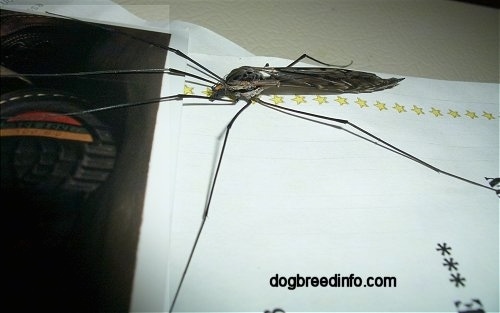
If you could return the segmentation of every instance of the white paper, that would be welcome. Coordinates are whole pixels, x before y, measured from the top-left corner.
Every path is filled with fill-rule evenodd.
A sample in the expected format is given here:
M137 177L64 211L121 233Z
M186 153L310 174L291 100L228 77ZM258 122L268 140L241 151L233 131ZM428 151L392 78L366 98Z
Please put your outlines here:
M175 307L175 311L259 312L278 307L288 311L455 311L454 301L465 303L479 298L486 311L498 311L498 199L494 192L443 175L345 131L285 115L255 104L241 114L232 127L206 223ZM284 106L317 114L349 120L401 149L445 171L485 184L484 176L498 177L498 84L450 82L408 77L398 86L390 90L369 94L326 96L328 103L318 104L314 94L305 98L307 103L297 105L293 95L283 96ZM225 105L184 106L176 182L175 202L172 228L170 289L172 295L176 288L200 223L225 127L244 103L239 103L233 107ZM337 273L343 276L392 276L397 278L397 288L344 288L315 287L290 289L270 287L271 276L333 276ZM284 66L291 61L265 58L238 58L192 55L221 75L240 65L262 66L266 64ZM437 247L444 242L453 248L451 257L459 263L458 270L448 270ZM448 279L457 273L466 278L465 287L457 287ZM204 88L193 85L193 92L200 95ZM264 100L272 102L272 97L262 96ZM367 107L360 107L365 100Z

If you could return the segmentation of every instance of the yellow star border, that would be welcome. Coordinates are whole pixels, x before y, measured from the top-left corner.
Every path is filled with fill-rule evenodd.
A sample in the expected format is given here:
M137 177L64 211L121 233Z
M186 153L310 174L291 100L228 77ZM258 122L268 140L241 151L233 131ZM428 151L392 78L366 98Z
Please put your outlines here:
M430 111L429 112L433 114L436 117L443 116L443 115L439 109L432 107Z
M446 115L454 119L462 118L464 116L472 120L477 119L481 117L487 120L495 120L496 118L493 113L484 111L480 114L474 111L468 110L464 113L451 109L446 110L438 107L431 107L430 110L416 105L413 105L410 109L408 106L408 110L413 112L418 116L423 115L427 112L431 113L434 117L442 117ZM310 99L319 105L325 104L330 102L328 96L316 95ZM360 97L356 97L356 100L351 100L361 109L369 107L368 101ZM407 106L396 101L392 107L397 113L403 113L407 112ZM284 97L279 95L269 96L269 100L276 105L283 104L285 103ZM348 97L338 96L332 101L339 103L337 105L344 106L348 105L350 101ZM298 104L307 104L307 99L305 95L296 95L290 100ZM183 94L188 95L198 94L194 87L186 84L184 85ZM373 105L375 107L380 111L388 110L387 104L377 99ZM207 87L200 92L209 98L212 94L211 88Z
M361 98L357 97L357 100L354 102L359 105L360 108L368 107L367 102L367 101Z
M317 95L316 96L313 100L317 102L319 104L321 104L328 103L327 98L328 97Z
M394 107L393 108L399 113L407 112L404 106L399 104L400 103L395 103Z
M381 102L377 100L375 105L373 105L379 109L379 111L388 110L385 103Z
M452 111L454 110L449 109L449 112L446 114L448 114L454 118L461 117L461 115L456 111Z
M283 104L284 102L283 98L282 96L274 95L273 95L270 100L276 105Z
M297 106L298 104L307 103L306 99L305 101L305 96L299 95L295 95L294 99L293 97L292 100L292 101L296 102Z
M424 109L415 105L412 106L414 107L410 110L416 113L417 115L421 115L425 114L423 110Z
M206 88L206 89L201 92L206 96L209 97L211 96L213 92L212 92L211 88L207 87Z
M489 120L491 120L495 119L495 118L492 113L490 113L483 111L483 112L482 116Z
M465 115L472 119L478 118L477 114L474 112L467 110L466 111L467 113Z
M334 101L338 102L341 106L349 104L348 103L347 98L339 96L337 96L337 97Z
M193 95L194 93L193 91L194 89L195 88L187 85L184 85L183 93L186 95Z

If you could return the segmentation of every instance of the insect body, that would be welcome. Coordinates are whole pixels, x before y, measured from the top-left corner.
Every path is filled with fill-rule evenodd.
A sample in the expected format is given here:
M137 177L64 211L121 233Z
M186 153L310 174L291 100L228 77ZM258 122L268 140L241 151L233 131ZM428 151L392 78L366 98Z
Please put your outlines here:
M327 92L331 94L352 93L365 93L378 91L394 87L404 78L394 78L384 79L374 74L370 73L339 68L324 67L320 68L316 67L254 67L244 66L233 70L228 74L223 82L219 83L212 87L212 91L211 100L221 99L225 96L237 99L249 100L259 96L266 89L277 87L284 89L306 89L311 88L320 92Z

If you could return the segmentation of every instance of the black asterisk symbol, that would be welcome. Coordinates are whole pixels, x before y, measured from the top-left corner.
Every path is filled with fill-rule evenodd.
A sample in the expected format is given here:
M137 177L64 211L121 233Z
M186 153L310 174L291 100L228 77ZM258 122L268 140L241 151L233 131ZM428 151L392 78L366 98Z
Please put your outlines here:
M450 247L445 243L442 244L438 243L438 248L436 248L437 251L441 251L441 255L444 256L446 254L450 255L451 253L448 251L453 249Z
M442 264L444 265L442 266L447 266L449 271L453 270L451 269L457 270L457 267L456 267L459 263L454 261L453 258L450 258L449 260L445 258L444 261L446 262Z
M460 276L460 273L455 274L451 274L451 277L450 282L454 282L455 283L455 287L459 287L460 285L464 287L465 287L464 281L466 280L465 278Z

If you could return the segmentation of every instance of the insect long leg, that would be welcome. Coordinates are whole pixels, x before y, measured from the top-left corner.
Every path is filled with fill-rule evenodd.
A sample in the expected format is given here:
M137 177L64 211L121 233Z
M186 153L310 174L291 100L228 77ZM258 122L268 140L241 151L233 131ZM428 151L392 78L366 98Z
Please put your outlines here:
M174 307L186 275L188 269L195 251L204 226L207 218L211 202L218 176L221 165L227 142L230 130L232 126L241 113L252 103L249 100L246 105L239 110L232 118L226 127L224 137L220 154L218 159L217 164L211 185L201 223L198 230L195 241L191 249L189 257L184 269L178 286L173 299L172 303L168 312L172 312Z
M170 51L191 62L200 68L206 74L216 79L218 81L223 83L224 79L213 72L181 51L177 49L164 45L157 43L151 42L139 37L129 34L119 31L121 30L111 28L103 25L88 22L58 14L49 12L44 12L47 14L81 22L91 26L109 31L115 33L121 34L128 37L139 41L159 48L165 50Z
M88 71L82 72L54 73L11 73L1 74L2 77L69 77L73 76L80 77L88 76L107 75L139 74L168 74L178 76L185 76L198 79L209 83L213 85L215 82L197 75L187 72L179 70L172 68L160 68L156 69L133 69L111 70Z
M300 61L304 59L309 59L313 61L326 66L335 67L341 67L341 68L350 66L353 62L352 60L346 65L335 65L326 63L321 61L306 54L303 54L291 63L285 67L291 67L296 64Z
M61 78L73 76L79 77L105 75L141 74L166 74L180 76L186 76L194 78L213 84L215 83L200 76L183 71L171 68L164 69L137 69L115 70L105 70L86 72L58 73L26 73L2 74L2 77L46 77ZM69 116L114 110L127 108L167 101L187 99L203 99L210 100L211 98L206 96L196 95L177 94L168 96L145 100L140 101L123 103L111 105L104 107L96 108L75 112L71 112L63 114ZM227 102L230 104L235 104L234 100L226 99L221 99L217 101ZM9 118L9 116L3 116L0 118L4 119Z
M72 112L63 114L69 116L90 113L106 111L118 109L122 109L150 104L175 100L192 99L205 99L209 100L210 98L205 96L193 95L179 94L168 96L142 101L122 103L99 108L97 108L76 112ZM231 103L228 104L234 104L233 100L222 99L221 101L226 101Z
M380 143L385 147L392 151L400 154L428 168L437 172L465 182L474 185L497 192L497 190L493 188L479 183L454 174L443 170L436 167L397 147L382 139L377 136L353 123L352 123L347 120L329 117L297 110L280 106L275 105L271 103L266 102L260 99L256 98L255 101L264 106L282 113L288 112L292 112L296 114L304 116L308 116L320 119L342 124L347 125L359 131ZM325 125L334 126L329 124Z
M192 99L205 99L209 100L210 98L205 96L193 95L179 94L168 96L163 97L140 101L134 102L129 102L111 105L104 107L95 108L86 110L71 112L63 113L59 113L59 115L71 116L75 116L84 114L114 110L128 108L163 102L175 100ZM232 105L234 102L233 100L225 99L224 99L218 101L225 101ZM3 116L2 114L1 119L7 119L11 116Z

